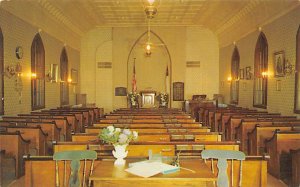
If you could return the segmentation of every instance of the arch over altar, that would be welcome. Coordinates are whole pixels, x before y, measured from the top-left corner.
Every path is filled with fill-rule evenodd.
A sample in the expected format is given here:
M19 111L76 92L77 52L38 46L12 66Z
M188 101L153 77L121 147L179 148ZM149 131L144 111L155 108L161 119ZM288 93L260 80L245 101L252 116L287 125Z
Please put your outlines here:
M145 91L149 91L149 86L152 92L154 90L156 94L161 93L166 93L170 95L173 93L170 86L172 81L172 62L170 54L166 44L164 42L157 34L151 31L151 39L154 44L161 44L158 46L154 45L153 50L150 56L145 54L145 50L143 46L147 39L147 31L137 38L128 55L127 64L127 89L129 93L132 89L132 82L134 63L134 58L136 59L135 62L136 82L137 86L137 92Z

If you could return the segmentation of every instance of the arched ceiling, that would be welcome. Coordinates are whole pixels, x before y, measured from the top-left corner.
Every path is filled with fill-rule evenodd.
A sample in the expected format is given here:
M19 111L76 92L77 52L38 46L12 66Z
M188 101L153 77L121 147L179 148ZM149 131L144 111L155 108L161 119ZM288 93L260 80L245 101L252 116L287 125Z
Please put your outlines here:
M251 31L275 18L279 17L300 5L300 0L159 0L158 12L154 19L150 23L157 26L200 26L208 28L218 36L219 40L220 46L224 46L248 33ZM45 17L50 18L55 22L66 27L68 31L79 38L88 31L97 27L120 27L145 26L147 23L142 0L8 0L0 0L0 7L21 18L38 26L43 21L36 17L37 13L43 14Z

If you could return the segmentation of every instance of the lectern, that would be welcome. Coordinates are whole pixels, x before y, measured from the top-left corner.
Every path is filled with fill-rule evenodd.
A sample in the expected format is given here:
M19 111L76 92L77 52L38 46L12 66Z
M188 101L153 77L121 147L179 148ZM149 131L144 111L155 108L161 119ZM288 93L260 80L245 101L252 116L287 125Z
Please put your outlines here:
M147 90L148 91L141 91L142 101L142 106L143 108L147 108L154 107L155 105L155 99L156 93L155 91L151 91Z

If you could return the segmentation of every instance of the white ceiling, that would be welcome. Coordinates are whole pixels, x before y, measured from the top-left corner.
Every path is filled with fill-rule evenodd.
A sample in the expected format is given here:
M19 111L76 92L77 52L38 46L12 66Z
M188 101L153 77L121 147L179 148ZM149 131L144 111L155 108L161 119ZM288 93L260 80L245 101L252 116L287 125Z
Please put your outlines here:
M240 37L275 18L280 16L299 6L300 0L160 0L157 8L159 13L151 20L151 25L162 26L200 26L208 28L216 34L219 38L220 46L225 45L229 42L228 33L236 32L235 37ZM143 5L143 0L13 0L7 1L3 0L0 5L1 7L26 20L30 22L34 21L35 12L40 11L54 18L58 22L62 23L80 37L85 33L94 28L99 27L120 27L145 26L147 23Z

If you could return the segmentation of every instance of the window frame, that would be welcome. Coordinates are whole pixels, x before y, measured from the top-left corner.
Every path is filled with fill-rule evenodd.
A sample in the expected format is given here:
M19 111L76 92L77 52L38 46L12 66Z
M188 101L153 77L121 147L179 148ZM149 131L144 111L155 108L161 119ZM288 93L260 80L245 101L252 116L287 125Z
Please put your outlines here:
M0 95L1 93L0 100L0 115L4 115L4 39L2 30L0 27L0 72L1 80L0 80L2 85L1 86L1 90L2 88Z
M299 114L300 114L300 107L300 103L298 103L298 100L300 100L300 97L298 97L300 90L299 91L300 86L298 86L300 82L299 80L300 76L300 44L300 26L299 24L298 30L296 36L296 54L295 71L295 85L294 102L294 113ZM298 104L299 106L297 106Z
M31 77L31 105L32 111L41 109L45 108L45 51L42 39L39 33L37 33L34 38L31 47L31 73L36 73L36 77L35 78ZM36 86L37 88L40 82L42 87L41 91L36 91ZM35 104L35 100L36 101L38 97L42 97L42 98L39 103Z
M60 106L69 105L69 82L68 84L69 72L68 56L67 54L65 46L62 50L60 57L60 75L61 79L60 86ZM66 98L64 98L64 91L66 91Z
M265 109L267 108L267 102L268 84L268 75L264 77L263 75L262 77L262 72L268 72L268 44L267 39L264 33L262 31L258 37L256 44L254 56L254 64L253 93L253 107ZM256 84L256 80L258 79L261 78L262 80L261 82L263 90L262 97L261 95L262 104L256 104L255 100ZM262 56L261 58L259 57Z
M231 74L232 80L230 86L230 103L232 104L236 104L236 106L239 102L239 77L240 61L240 57L239 52L237 47L236 45L232 54L231 63ZM237 101L233 100L233 84L236 84L236 90L235 88L236 96L236 100ZM234 64L235 62L236 64L236 65ZM236 67L235 69L233 68ZM234 81L235 83L232 82Z

